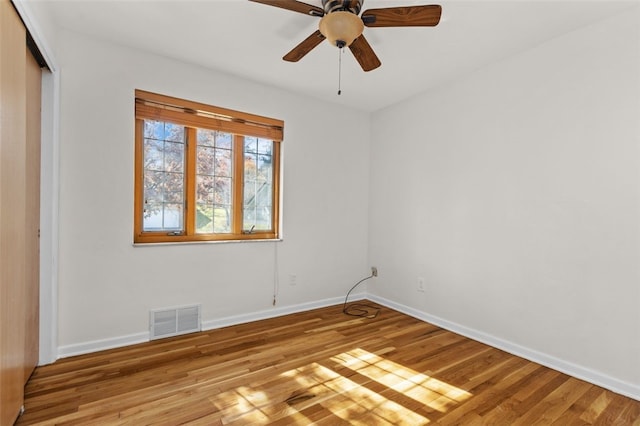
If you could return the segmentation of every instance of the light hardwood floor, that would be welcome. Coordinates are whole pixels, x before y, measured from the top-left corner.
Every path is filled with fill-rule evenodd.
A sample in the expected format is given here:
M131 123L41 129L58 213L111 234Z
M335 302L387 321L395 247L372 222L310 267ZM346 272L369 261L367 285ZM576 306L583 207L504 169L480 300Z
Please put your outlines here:
M348 317L341 312L342 305L307 312L61 360L51 365L37 368L26 388L26 412L17 424L76 425L145 425L149 424L238 425L276 424L281 425L390 425L452 424L532 425L537 424L572 425L640 425L640 402L631 399L450 332L384 307L376 319Z

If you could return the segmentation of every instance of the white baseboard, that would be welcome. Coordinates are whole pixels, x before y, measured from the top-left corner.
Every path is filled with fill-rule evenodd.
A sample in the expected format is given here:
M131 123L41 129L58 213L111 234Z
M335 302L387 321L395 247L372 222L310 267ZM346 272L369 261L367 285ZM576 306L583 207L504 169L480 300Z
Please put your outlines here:
M63 358L90 353L141 343L149 341L149 332L143 332L111 338L97 340L63 346L59 346L57 352L58 358Z
M335 305L343 303L344 298L340 297L335 297L316 301L280 307L276 307L256 312L219 318L202 322L202 331L210 330L244 323L277 317L294 313L308 311L314 309ZM57 352L58 358L63 358L106 350L145 342L149 341L149 331L111 338L97 340L63 346L59 346ZM351 295L349 301L360 300L366 297L366 293L362 292Z
M549 355L514 343L474 329L431 315L419 310L403 305L382 297L368 294L368 299L413 317L494 347L577 378L589 382L630 398L640 401L640 386L620 380L599 372Z
M295 313L302 312L334 305L340 304L344 302L344 298L340 297L336 297L317 301L280 307L276 307L269 309L256 312L220 318L211 320L203 321L202 326L202 330L210 330L255 321L272 318ZM362 292L350 296L349 300L361 300L365 298L366 294Z

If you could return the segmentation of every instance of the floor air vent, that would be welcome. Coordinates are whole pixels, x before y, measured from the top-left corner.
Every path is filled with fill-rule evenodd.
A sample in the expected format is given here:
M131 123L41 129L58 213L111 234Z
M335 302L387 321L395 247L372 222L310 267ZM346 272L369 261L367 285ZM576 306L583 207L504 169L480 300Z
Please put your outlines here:
M201 312L200 305L193 305L184 307L155 310L150 311L150 340L196 332L201 330Z

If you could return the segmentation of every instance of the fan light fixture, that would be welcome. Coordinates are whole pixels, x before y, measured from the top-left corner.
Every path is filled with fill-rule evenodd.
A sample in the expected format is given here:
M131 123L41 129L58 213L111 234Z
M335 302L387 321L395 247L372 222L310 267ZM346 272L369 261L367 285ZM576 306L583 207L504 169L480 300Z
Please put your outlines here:
M361 18L351 12L343 11L337 11L324 15L319 23L319 31L331 44L341 48L348 46L361 35L364 29L364 24Z

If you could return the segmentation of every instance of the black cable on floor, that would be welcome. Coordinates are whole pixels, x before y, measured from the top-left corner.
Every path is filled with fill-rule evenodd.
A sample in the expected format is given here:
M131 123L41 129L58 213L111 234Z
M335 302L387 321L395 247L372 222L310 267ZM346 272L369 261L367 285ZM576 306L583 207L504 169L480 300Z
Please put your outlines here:
M380 308L375 306L363 303L353 303L347 306L347 301L350 294L358 285L365 281L374 277L373 274L369 276L362 279L355 284L348 292L345 298L343 309L343 313L347 315L372 319L376 317L380 313Z

